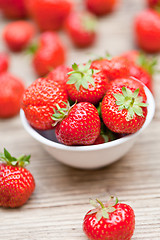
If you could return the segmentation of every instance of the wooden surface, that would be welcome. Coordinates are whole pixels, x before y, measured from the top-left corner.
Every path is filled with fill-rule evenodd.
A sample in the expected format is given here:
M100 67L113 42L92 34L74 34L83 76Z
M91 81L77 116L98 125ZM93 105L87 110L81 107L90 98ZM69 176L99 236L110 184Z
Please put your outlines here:
M16 156L23 153L32 155L30 169L36 180L36 190L26 205L19 209L0 209L0 240L46 240L51 239L57 240L61 239L70 240L85 240L86 238L83 233L82 228L82 223L84 215L90 208L89 201L89 197L96 197L100 195L104 200L104 195L112 193L118 195L120 201L124 201L129 204L134 208L136 217L136 228L132 240L151 239L160 239L160 78L158 74L154 79L154 85L156 105L156 113L154 119L148 128L144 132L131 150L124 158L109 166L100 170L90 171L77 170L63 165L53 159L41 148L39 144L26 133L22 126L19 116L6 120L0 120L0 151L5 147ZM127 50L134 48L132 30L132 23L134 15L144 7L143 1L135 0L124 0L117 10L112 15L99 19L99 38L94 47L83 51L74 49L64 33L60 33L66 46L70 50L68 54L68 64L86 61L89 57L88 53L103 55L105 51L109 51L112 55L117 55ZM10 71L24 80L28 86L36 77L31 68L30 57L23 54L12 55ZM0 22L1 32L6 23L3 18ZM5 47L1 39L1 49L2 51Z

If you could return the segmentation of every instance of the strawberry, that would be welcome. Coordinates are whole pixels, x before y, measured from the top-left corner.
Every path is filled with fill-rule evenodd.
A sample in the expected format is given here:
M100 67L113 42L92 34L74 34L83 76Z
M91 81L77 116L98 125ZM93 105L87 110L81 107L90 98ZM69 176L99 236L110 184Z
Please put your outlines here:
M133 78L129 78L127 79L117 79L113 81L102 102L101 110L102 114L102 118L105 125L112 131L118 133L134 133L140 129L144 123L146 118L147 112L147 108L145 91L142 83Z
M38 76L43 76L47 74L54 68L55 68L60 65L64 64L65 60L65 55L66 55L64 47L57 33L51 32L47 31L49 32L46 32L42 33L39 39L38 47L34 50L33 62L33 66Z
M109 13L113 11L118 1L116 0L85 0L86 8L87 6L88 10L95 14L99 16L108 14Z
M97 198L96 201L92 200L90 201L91 203L95 208L87 212L87 213L84 218L83 223L83 230L89 240L130 240L133 235L135 227L135 215L133 210L129 205L122 203L118 203L118 199L113 197L112 196L108 202L104 204L100 201Z
M52 129L53 127L54 122L51 118L54 112L54 108L58 109L57 108L57 104L62 108L66 106L65 103L67 103L67 95L65 90L61 85L54 81L50 79L44 78L39 78L30 85L26 90L23 97L22 104L22 108L24 111L26 117L31 126L37 129L44 130Z
M42 31L48 31L59 30L63 25L65 20L71 11L73 6L72 2L69 0L54 0L50 1L46 0L25 0L26 6L30 15L34 20Z
M147 3L149 7L153 8L160 7L160 0L147 0Z
M134 51L130 51L123 54L123 57L126 57L131 64L130 65L130 76L132 76L136 78L142 82L152 91L153 79L152 77L156 71L157 60L158 59L150 57L152 58L147 57L144 53L141 53L135 50Z
M101 69L107 78L111 81L117 78L121 78L128 77L129 75L129 63L127 59L123 57L119 56L111 59L110 60L105 58L101 58L97 60L93 61L91 67L98 69Z
M147 10L144 10L137 15L134 22L134 26L135 40L138 46L147 52L152 52L152 53L160 51L160 14L154 10L150 9L145 9Z
M0 55L0 73L4 72L8 70L9 62L9 55L7 53L1 52Z
M107 90L108 86L108 80L104 75L102 71L91 68L91 63L90 61L86 64L80 64L79 67L76 63L72 65L73 71L67 74L69 74L69 80L67 83L67 91L69 96L72 101L83 102L89 102L93 104L97 104L103 97Z
M5 149L4 148L4 153L0 153L0 163L1 161L0 168L0 206L14 208L19 207L26 203L29 198L33 192L35 188L35 183L34 179L32 175L28 170L23 167L28 164L29 164L30 155L27 156L23 155L18 158L12 157L9 152Z
M4 40L11 51L17 52L21 51L27 47L33 37L35 33L35 30L33 24L26 21L19 20L19 21L12 22L7 25L4 30L3 35Z
M20 18L22 18L26 16L27 14L24 2L24 0L0 0L0 7L4 16L7 18L15 19Z
M96 18L91 14L87 12L72 12L68 17L66 20L65 25L66 32L67 32L74 45L78 47L87 47L91 45L95 42L96 36Z
M66 109L61 109L59 108L53 115L52 119L55 121L59 122L56 127L55 132L58 141L66 145L89 145L93 144L99 135L100 133L100 120L97 109L96 110L95 106L90 103L86 102L80 102L82 103L74 104L70 109L67 105Z
M67 72L68 74L71 70L72 72L72 68L69 67L65 65L61 65L57 67L48 74L47 77L48 78L53 80L64 86L66 85L66 82L68 78L67 77Z
M19 113L21 101L24 93L25 88L23 83L22 80L18 79L18 78L11 75L10 73L5 72L0 74L0 117L2 118L6 118L11 117Z

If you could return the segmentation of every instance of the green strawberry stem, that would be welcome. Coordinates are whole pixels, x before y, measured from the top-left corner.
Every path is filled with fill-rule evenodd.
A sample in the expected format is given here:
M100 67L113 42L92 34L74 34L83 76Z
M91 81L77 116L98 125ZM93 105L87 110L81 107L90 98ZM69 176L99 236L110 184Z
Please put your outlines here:
M93 31L93 34L96 30L97 24L97 20L95 16L89 13L87 13L83 15L82 18L82 25L85 30L92 33Z
M139 88L137 89L133 92L129 89L125 87L122 87L122 94L113 94L116 100L116 105L119 106L118 111L120 111L124 109L127 109L128 111L128 113L126 117L126 121L128 121L132 120L135 114L139 116L144 117L142 107L146 107L149 105L143 102L143 98L138 96L139 94Z
M93 74L100 72L98 71L100 70L91 69L91 61L87 62L89 63L84 64L80 64L79 66L75 63L72 65L73 71L72 71L68 73L69 77L69 82L68 80L67 84L74 84L77 90L78 92L81 86L85 89L88 89L88 83L92 84L92 86L95 86L94 77L93 79Z
M71 106L70 106L69 102L65 103L67 102L62 102L67 106L63 108L59 108L61 107L57 104L56 105L57 109L53 108L54 112L54 113L51 117L52 120L54 120L54 124L53 122L52 126L56 126L58 122L62 121L67 115L68 117L68 115L70 111L74 106L77 102L75 103Z
M136 64L138 65L147 71L151 76L156 72L157 72L156 68L157 64L157 59L156 57L152 58L154 57L150 58L145 55L147 54L145 54L142 52L141 51L136 60Z
M103 204L100 200L96 199L96 201L92 200L90 200L90 203L97 209L94 209L87 213L89 214L87 215L96 214L97 221L101 221L99 220L103 217L107 219L109 218L109 213L111 213L117 210L116 209L114 206L117 205L118 201L118 199L116 196L115 200L113 196L111 196L109 200L106 204ZM97 202L100 206L100 208L97 204Z
M24 167L30 163L29 159L30 159L31 156L29 155L22 155L18 158L16 158L12 156L11 155L4 147L4 153L0 153L0 162L2 162L8 165L15 166L16 168L16 166L20 167Z

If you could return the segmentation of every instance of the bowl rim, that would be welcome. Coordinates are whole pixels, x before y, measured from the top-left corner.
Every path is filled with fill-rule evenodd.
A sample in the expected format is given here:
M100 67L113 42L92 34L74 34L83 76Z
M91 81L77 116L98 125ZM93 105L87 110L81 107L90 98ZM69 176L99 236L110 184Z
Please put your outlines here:
M75 151L79 152L84 151L93 151L98 150L105 149L119 145L128 141L136 137L137 136L148 126L152 119L154 115L155 111L155 103L154 98L152 94L149 89L145 86L145 91L147 98L148 108L147 106L148 111L146 119L141 129L135 133L123 137L110 142L105 143L96 145L80 146L70 146L64 145L60 143L57 143L46 138L39 134L35 129L31 127L26 118L23 110L21 108L20 112L20 116L23 126L28 133L35 139L41 143L47 146L53 147L57 149L71 151Z

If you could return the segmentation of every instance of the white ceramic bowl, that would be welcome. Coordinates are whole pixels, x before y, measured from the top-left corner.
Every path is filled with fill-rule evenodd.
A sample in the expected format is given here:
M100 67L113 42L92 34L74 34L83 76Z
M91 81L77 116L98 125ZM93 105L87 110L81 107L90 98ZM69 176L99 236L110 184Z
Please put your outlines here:
M44 147L53 158L65 164L76 168L87 169L94 169L102 167L110 164L114 162L119 159L127 153L134 143L138 137L150 123L154 115L155 109L155 104L154 99L150 91L146 88L145 88L148 104L148 112L146 120L143 126L139 131L135 133L113 141L106 143L97 145L83 146L67 146L57 142L55 137L54 130L46 131L37 131L30 126L27 121L24 113L22 109L20 112L21 119L24 127L26 131Z

